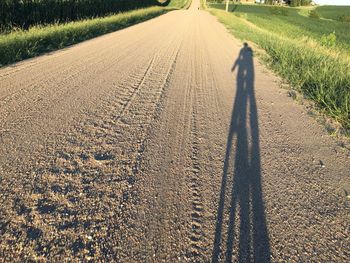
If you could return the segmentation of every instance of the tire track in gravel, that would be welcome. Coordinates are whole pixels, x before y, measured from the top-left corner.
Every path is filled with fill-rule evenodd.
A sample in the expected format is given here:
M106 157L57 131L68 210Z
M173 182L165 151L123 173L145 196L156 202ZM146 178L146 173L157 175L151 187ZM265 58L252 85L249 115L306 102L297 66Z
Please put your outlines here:
M141 78L138 76L131 75L127 81L126 79L126 83L134 83L135 81L137 82L131 86L135 89L131 92L131 96L127 97L127 99L121 103L123 103L123 105L122 109L116 120L117 121L121 120L120 119L126 112L133 101L137 94L143 86L145 81L149 74L152 68L152 66L154 62L155 57L152 57L144 73L143 73ZM117 87L120 88L122 87Z
M85 53L84 57L75 57L75 59L70 58L71 62L67 68L66 60L64 64L61 60L55 67L49 67L44 69L43 72L34 72L33 76L30 77L30 81L26 80L26 82L21 81L21 77L23 77L23 72L18 69L14 72L10 72L0 75L4 86L8 86L10 90L8 95L0 98L0 103L4 105L12 101L17 100L21 96L34 90L35 88L45 86L52 86L54 83L57 86L61 86L66 83L67 78L71 81L80 74L86 70L90 71L99 68L99 66L105 62L107 56L113 47L111 44L109 47L100 51L98 60L93 56L96 51L92 49ZM119 54L111 63L125 59L131 51L135 48L138 43L134 43L133 45L129 45L128 50L124 53ZM56 77L55 72L60 72L66 78ZM16 83L11 82L12 78L16 78L20 81ZM58 51L58 53L64 53L64 51ZM58 79L63 82L57 82ZM6 69L11 69L10 67Z
M168 67L162 67L163 73L158 71L157 73L151 72L149 74L154 76L161 81L160 89L153 109L153 114L150 118L149 128L144 132L144 136L142 140L140 140L140 149L137 156L135 164L135 175L137 175L144 170L143 166L144 166L143 154L148 144L148 138L153 131L154 127L154 121L157 120L162 111L163 103L169 87L169 82L172 77L178 59L179 53L183 44L183 41L178 41L182 38L177 38L175 42L179 42L175 46L176 48L169 55L173 58L167 60L172 61ZM144 214L139 212L143 209L142 205L143 201L140 197L140 195L145 189L140 185L139 181L143 175L140 175L140 177L133 180L138 183L134 185L136 193L135 198L136 202L133 203L133 208L130 208L131 213L127 220L134 223L131 224L138 227L129 230L129 235L133 236L133 239L129 240L127 246L134 248L129 253L128 262L139 262L139 260L148 261L154 256L146 255L143 245L144 245L144 225L139 226L140 220L145 220ZM157 56L160 57L165 61L167 57ZM147 243L152 243L148 239ZM148 82L147 78L144 82ZM153 247L152 250L157 248Z
M41 94L43 90L31 91L30 89L24 92L23 91L11 95L0 102L1 109L5 110L1 112L1 118L8 119L12 119L11 123L5 121L2 125L8 129L19 126L18 123L29 122L29 118L26 116L31 116L37 112L37 109L33 109L36 103L46 101L46 98ZM97 68L99 72L104 72L111 64L103 65L103 59L95 61L91 57L91 63L87 62L86 66L82 67L77 67L76 69L68 68L64 73L69 75L58 82L56 78L49 79L33 86L33 90L37 87L50 87L46 94L47 97L48 93L55 93L56 99L45 105L47 107L51 107L51 108L60 103L59 97L72 96L74 92L79 92L71 89L72 82L75 87L80 86L85 86L87 83L86 79L76 78L84 72L89 71L91 75L97 72L94 68ZM12 115L16 115L19 110L25 111L26 115L16 118L16 122L13 121ZM32 101L22 96L26 93L32 91ZM13 111L6 111L7 103L14 104ZM112 61L113 64L118 61L119 57Z
M191 216L191 230L190 237L191 253L190 251L191 258L191 262L203 262L205 259L202 254L203 248L204 231L203 226L203 213L204 208L202 192L202 180L200 162L199 163L200 144L198 138L197 122L196 118L197 112L195 107L193 110L191 121L191 132L190 136L191 146L191 157L192 165L189 177L190 194L192 207Z
M205 225L207 224L205 216L207 207L203 189L206 184L206 171L203 166L203 145L204 141L200 133L200 115L203 114L202 101L202 97L206 97L205 92L202 87L203 73L203 69L205 66L205 54L203 54L203 49L196 49L194 45L192 53L194 58L193 65L194 70L190 73L193 75L192 84L193 101L192 110L190 118L189 147L190 162L187 176L189 181L188 183L190 191L189 196L191 205L190 216L191 220L189 238L190 251L189 262L205 262L206 260L205 254L207 242L207 240ZM196 24L194 34L194 38L197 39L201 38L200 28L197 22ZM200 109L202 112L198 113Z
M188 69L180 67L183 63L190 64L192 60L184 57L184 51L189 49L188 39L192 39L187 30L178 35L178 39L181 43L178 49L175 62L169 70L170 73L164 86L165 93L163 92L156 111L157 113L146 137L144 158L142 160L141 167L140 182L137 187L140 189L140 204L135 208L138 212L135 216L136 228L132 235L137 236L133 250L135 261L131 260L133 262L176 262L184 258L186 253L185 249L180 251L175 247L179 246L183 247L187 245L178 235L181 231L183 225L173 228L173 221L182 224L181 220L187 220L190 214L187 214L182 217L183 212L182 207L182 202L168 206L168 202L175 196L180 197L186 190L186 197L188 188L185 181L180 180L175 182L171 175L175 173L181 176L185 176L185 171L177 169L177 164L181 165L185 160L183 155L186 151L187 133L189 127L186 122L188 115L182 115L183 110L187 112L190 108L192 103L192 96L189 92L188 88L190 84L189 75L185 74ZM185 77L181 80L180 88L175 88L172 80L179 78L179 68L184 71L180 74ZM174 146L173 150L168 152L167 142ZM173 128L173 124L178 125L182 131L180 132ZM154 137L159 131L165 137ZM164 114L171 117L163 122ZM166 106L171 99L171 110ZM175 217L169 216L169 214L176 215ZM185 121L181 118L186 117Z

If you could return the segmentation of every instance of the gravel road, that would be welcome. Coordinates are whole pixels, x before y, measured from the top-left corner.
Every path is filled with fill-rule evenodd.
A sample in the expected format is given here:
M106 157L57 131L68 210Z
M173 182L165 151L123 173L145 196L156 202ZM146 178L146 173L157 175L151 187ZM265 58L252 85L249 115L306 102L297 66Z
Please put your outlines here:
M217 20L207 12L198 10L199 1L195 0L189 10L174 11L135 26L64 49L0 69L0 262L90 262L350 262L350 152L335 138L330 136L305 107L292 100L280 86L281 81L258 62L252 48L233 38Z

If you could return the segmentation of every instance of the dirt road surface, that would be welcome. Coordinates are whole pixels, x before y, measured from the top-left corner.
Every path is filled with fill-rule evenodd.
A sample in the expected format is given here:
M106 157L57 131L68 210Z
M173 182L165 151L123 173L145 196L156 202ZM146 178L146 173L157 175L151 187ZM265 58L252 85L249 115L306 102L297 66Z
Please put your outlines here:
M91 40L66 49L0 69L0 262L60 262L65 261L104 262L350 262L349 238L350 214L348 191L350 167L349 152L330 136L302 106L293 101L279 85L280 80L264 68L253 55L254 50L233 38L214 16L197 9L199 1L195 1L189 10L176 11L126 29Z

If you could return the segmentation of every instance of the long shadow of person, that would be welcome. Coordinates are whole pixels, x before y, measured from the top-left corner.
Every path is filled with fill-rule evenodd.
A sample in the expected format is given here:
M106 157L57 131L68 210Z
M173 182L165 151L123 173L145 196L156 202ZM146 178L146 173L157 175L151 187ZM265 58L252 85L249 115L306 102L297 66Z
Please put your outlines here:
M235 262L270 262L270 249L268 233L266 222L261 184L261 171L259 137L259 132L257 110L254 89L254 75L253 52L246 42L240 52L239 55L232 68L232 72L238 67L237 78L237 89L230 124L225 156L217 215L216 229L212 257L212 262L232 262L234 252L236 256ZM226 205L225 201L229 178L231 168L233 171L233 175L231 192ZM229 205L228 224L224 223L224 216L225 206ZM225 254L221 251L223 244L223 233L225 233L226 241L226 249ZM227 228L227 232L223 231Z

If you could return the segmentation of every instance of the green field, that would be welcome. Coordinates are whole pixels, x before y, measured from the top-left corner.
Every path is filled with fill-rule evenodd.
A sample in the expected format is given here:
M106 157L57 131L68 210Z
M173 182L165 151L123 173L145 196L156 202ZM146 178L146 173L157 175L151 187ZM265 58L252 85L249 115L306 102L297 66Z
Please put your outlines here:
M338 48L340 50L345 50L350 53L350 23L342 22L335 20L329 20L330 17L337 19L343 14L347 12L350 14L350 7L342 7L324 6L315 8L322 18L318 19L312 19L307 15L311 9L302 7L298 8L284 7L277 7L254 5L230 5L229 10L236 15L241 17L261 28L271 31L289 38L298 38L303 39L307 37L311 38L320 43L323 35L328 35L335 31L337 40L334 48ZM225 6L224 4L210 4L210 7L224 10Z
M234 35L243 40L252 41L265 50L268 55L265 58L270 67L291 83L294 88L303 92L305 96L314 101L318 108L341 123L345 129L350 129L350 23L334 20L341 15L343 8L329 7L329 12L325 6L319 14L321 18L309 18L310 8L298 8L251 5L230 5L230 13L223 12L224 4L210 4L210 11L220 19L230 30Z
M341 20L340 18L344 16L346 17L350 17L350 6L320 6L316 8L316 10L320 15L322 18L335 20L337 21Z

